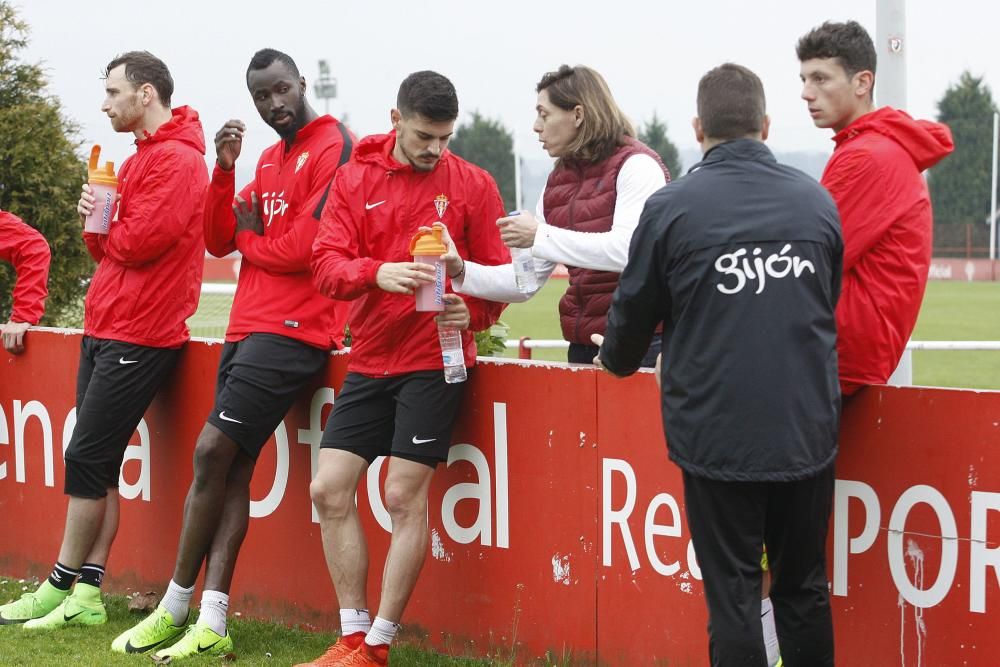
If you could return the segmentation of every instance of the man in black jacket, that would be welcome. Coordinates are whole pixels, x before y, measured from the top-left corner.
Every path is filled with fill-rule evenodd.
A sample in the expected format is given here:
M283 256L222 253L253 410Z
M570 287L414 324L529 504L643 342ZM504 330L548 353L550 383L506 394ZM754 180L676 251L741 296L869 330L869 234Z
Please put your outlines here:
M695 130L705 157L687 176L663 188L647 200L609 315L607 332L595 362L619 377L635 372L659 322L663 320L662 410L670 458L683 469L686 516L702 571L710 619L710 654L712 666L766 666L765 649L760 625L761 545L766 543L773 581L770 589L785 667L833 665L833 638L824 547L833 494L840 406L834 311L840 288L842 245L837 208L820 184L793 168L778 164L764 144L768 130L763 87L756 74L738 65L725 64L707 73L699 84Z

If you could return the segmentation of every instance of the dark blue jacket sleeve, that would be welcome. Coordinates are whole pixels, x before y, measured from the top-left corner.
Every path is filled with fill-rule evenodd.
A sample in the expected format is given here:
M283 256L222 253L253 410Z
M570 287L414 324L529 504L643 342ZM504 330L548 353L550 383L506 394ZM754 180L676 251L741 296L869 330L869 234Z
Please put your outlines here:
M667 272L664 232L663 203L659 201L652 205L647 202L630 244L628 261L619 281L608 315L608 324L604 340L599 353L602 363L609 371L618 376L629 376L638 369L649 347L656 328L670 311L671 303L667 282Z

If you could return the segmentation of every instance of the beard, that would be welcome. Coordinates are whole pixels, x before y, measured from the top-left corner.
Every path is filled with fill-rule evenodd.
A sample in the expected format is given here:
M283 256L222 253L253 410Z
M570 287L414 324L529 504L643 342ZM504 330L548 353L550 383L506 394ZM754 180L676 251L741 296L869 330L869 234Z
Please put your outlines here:
M397 141L400 142L400 149L409 164L415 171L426 172L432 171L436 166L441 157L429 152L424 152L417 154L412 153L405 147L405 135L401 136L397 136ZM421 159L434 159L430 163L421 161Z
M143 115L142 107L137 98L133 97L127 106L110 118L113 129L117 132L125 133L134 131L141 123Z
M299 130L301 130L305 122L306 114L305 100L303 97L296 108L288 112L292 117L292 122L285 126L280 126L271 120L266 121L286 143L292 143Z

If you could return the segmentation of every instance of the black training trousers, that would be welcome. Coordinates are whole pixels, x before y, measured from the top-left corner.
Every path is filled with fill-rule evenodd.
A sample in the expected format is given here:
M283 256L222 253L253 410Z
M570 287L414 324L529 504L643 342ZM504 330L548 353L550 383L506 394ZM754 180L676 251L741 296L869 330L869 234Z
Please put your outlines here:
M760 615L762 545L766 546L772 581L770 593L784 667L834 667L833 633L826 565L826 542L834 488L834 465L815 477L793 482L727 482L711 480L684 473L685 510L702 576L709 613L709 652L712 667L767 667Z

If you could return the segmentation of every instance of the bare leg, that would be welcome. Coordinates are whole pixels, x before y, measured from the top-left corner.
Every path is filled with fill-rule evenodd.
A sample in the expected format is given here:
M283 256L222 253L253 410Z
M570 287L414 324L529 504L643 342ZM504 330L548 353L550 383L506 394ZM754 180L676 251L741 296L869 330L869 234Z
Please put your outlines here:
M428 492L434 469L426 465L399 458L392 458L385 486L386 507L392 519L392 536L385 566L378 616L395 623L398 623L415 585L426 556L429 538L427 522L427 508Z
M186 588L194 585L204 559L210 548L222 518L219 508L224 506L226 499L227 480L234 460L241 452L237 444L213 425L206 423L197 441L194 457L194 478L188 492L185 503L183 524L173 578L174 582Z
M211 544L206 566L205 589L229 594L239 551L248 529L249 519L249 487L255 464L253 460L241 450L231 465L226 483L225 502L217 529Z
M368 554L366 540L361 526L355 501L355 494L361 477L369 466L365 459L353 453L342 450L324 448L320 450L318 471L310 486L310 495L319 515L325 556L340 608L367 608L366 589L368 569Z
M108 498L91 499L69 496L63 540L59 552L58 561L71 569L79 569L94 546L102 530Z
M119 526L120 512L120 496L117 488L109 488L105 508L103 521L99 533L84 562L105 566L107 562L111 548Z

